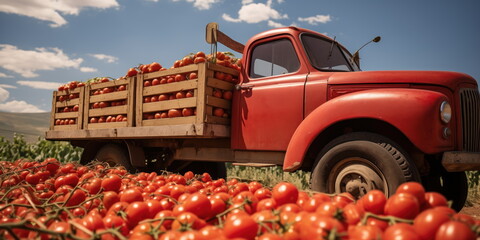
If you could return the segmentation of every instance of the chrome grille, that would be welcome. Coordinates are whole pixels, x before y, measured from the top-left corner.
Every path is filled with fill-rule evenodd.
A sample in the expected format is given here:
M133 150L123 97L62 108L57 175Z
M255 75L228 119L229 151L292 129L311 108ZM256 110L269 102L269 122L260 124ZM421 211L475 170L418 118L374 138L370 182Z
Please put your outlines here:
M460 100L462 117L463 141L463 150L465 151L480 152L480 98L479 93L477 89L462 89L460 92Z

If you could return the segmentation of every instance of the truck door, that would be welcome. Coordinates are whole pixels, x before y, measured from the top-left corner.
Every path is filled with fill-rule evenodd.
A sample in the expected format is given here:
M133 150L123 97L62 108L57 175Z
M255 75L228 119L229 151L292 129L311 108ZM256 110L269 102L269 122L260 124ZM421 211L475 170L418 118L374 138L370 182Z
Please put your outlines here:
M242 82L237 86L237 90L234 94L234 102L232 110L232 148L244 150L263 150L282 151L286 150L289 141L295 130L304 118L304 92L307 70L301 62L302 58L298 56L299 48L291 36L287 35L281 35L272 40L271 38L251 44L244 59L246 59L244 75L242 77Z

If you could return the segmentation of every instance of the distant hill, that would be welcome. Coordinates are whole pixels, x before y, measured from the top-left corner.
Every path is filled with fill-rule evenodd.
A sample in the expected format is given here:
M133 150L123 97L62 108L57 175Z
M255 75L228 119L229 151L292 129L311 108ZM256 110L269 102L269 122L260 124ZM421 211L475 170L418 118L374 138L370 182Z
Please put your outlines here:
M0 136L4 137L9 140L12 140L14 133L22 134L27 142L34 142L38 140L38 137L44 137L45 133L48 129L50 124L50 112L38 113L22 113L0 112Z

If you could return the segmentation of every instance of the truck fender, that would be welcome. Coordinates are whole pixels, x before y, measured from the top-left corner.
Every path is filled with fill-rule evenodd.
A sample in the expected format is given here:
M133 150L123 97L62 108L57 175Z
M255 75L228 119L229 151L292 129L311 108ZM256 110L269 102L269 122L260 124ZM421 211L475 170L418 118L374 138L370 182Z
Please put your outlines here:
M442 130L449 125L443 123L440 118L440 106L443 101L448 99L445 95L438 92L417 89L399 88L393 88L391 89L376 89L359 91L343 95L328 101L317 108L306 117L295 131L288 145L284 161L283 169L286 171L293 171L299 168L302 164L306 154L313 141L326 129L336 123L347 120L360 119L376 119L387 123L393 126L403 133L419 150L429 154L444 151L453 146L453 138L445 139L443 136Z

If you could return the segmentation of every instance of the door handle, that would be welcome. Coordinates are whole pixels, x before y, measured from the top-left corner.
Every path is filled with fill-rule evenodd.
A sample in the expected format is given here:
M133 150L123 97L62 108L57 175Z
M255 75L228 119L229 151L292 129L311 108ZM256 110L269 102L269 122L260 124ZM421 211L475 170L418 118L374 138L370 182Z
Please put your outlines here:
M237 84L236 86L235 84L235 88L237 91L241 90L245 90L253 88L256 85L250 84Z

